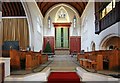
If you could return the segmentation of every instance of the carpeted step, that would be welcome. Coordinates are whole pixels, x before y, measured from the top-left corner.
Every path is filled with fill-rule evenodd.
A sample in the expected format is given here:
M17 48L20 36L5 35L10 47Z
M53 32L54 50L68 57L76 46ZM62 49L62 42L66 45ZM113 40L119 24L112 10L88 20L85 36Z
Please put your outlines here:
M80 79L76 72L51 72L48 78L48 83L56 82L56 83L60 82L58 83L62 82L60 83L67 82L80 83Z

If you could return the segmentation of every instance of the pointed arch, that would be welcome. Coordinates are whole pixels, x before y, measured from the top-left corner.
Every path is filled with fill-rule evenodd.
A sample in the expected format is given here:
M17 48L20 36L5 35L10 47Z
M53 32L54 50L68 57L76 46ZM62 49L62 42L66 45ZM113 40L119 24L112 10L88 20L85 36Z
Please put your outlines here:
M73 21L73 28L76 28L77 22L76 14L75 16L74 14Z
M55 16L55 22L70 22L70 19L67 11L62 5L58 10Z
M120 36L117 35L119 34L112 33L114 34L110 34L106 36L101 40L100 45L99 45L101 50L106 50L107 49L106 46L106 42L109 41L110 38L119 37L120 38Z
M77 18L79 18L79 14L75 8L68 4L62 3L63 4L59 3L61 4L57 4L50 8L45 15L45 16L49 16L49 13L55 9L55 8L63 6L68 8L72 10L76 15Z
M93 40L91 43L91 50L94 51L95 51L96 45L95 47L95 42Z
M51 28L51 17L49 15L47 21L48 19L48 28Z

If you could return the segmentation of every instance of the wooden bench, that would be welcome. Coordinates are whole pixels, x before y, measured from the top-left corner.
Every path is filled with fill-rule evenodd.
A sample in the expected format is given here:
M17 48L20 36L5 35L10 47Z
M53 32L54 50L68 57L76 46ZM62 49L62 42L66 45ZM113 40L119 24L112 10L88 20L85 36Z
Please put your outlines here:
M100 51L86 52L83 54L78 54L77 57L78 62L79 60L80 65L84 67L84 68L88 68L92 69L101 70L105 69L104 66L106 64L108 64L108 70L116 70L120 69L120 50L100 50Z
M80 65L85 68L88 68L97 70L101 70L100 66L101 67L100 65L103 63L101 63L102 55L96 56L97 55L79 55L79 58L80 58L79 61ZM81 56L81 59L80 57Z
M17 70L21 69L20 62L20 58L19 53L15 50L10 50L10 59L11 57L10 61L10 65L11 71L13 70Z
M38 52L28 51L22 51L10 50L10 55L11 61L10 59L11 64L10 62L11 67L13 70L16 69L18 70L23 69L30 70L35 68L41 64L42 64L48 61L48 56L46 55L42 55L42 54Z
M25 69L27 70L31 70L35 68L39 65L39 56L37 55L26 55L26 64L25 62L26 66Z

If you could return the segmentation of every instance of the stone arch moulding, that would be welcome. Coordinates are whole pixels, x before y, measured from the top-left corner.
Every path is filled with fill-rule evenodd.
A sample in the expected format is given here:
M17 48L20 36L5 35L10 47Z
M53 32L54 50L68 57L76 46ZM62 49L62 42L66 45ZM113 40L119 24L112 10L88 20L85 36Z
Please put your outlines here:
M78 19L79 15L76 9L68 4L62 3L63 4L59 3L61 4L57 4L50 8L45 15L45 16L49 16L49 13L53 10L55 9L53 8L64 6L69 8L70 9L76 14L76 15Z
M104 37L101 41L99 45L100 47L99 46L100 50L105 50L105 48L103 46L107 40L113 37L120 37L118 34L112 33L114 34L110 34Z
M31 48L32 51L34 49L33 44L32 40L31 42L32 38L32 35L30 35L34 33L33 30L34 32L33 27L32 20L29 8L28 7L27 2L24 2L21 0L22 5L24 9L27 19L29 30L29 44Z
M58 18L59 20L58 15L61 10L64 10L62 11L66 14L66 18L63 19L66 19L66 22L70 22L69 16L67 11L62 5L58 10L55 16L55 20L53 21L58 22Z
M34 24L32 23L34 23L33 20L33 19L30 8L29 7L29 2L26 1L26 3L24 0L20 0L24 9L27 19L29 30L29 45L31 48L31 50L34 50L34 38L33 40L34 36ZM43 26L43 22L42 21L43 17L40 11L38 11L39 14L40 15L37 19L38 22L40 23L40 28L39 26L40 30ZM39 10L39 9L36 2L35 1L35 0L32 1L34 2L32 2L36 8L38 10ZM41 16L41 17L40 18L40 16ZM39 22L39 21L40 21L41 22Z

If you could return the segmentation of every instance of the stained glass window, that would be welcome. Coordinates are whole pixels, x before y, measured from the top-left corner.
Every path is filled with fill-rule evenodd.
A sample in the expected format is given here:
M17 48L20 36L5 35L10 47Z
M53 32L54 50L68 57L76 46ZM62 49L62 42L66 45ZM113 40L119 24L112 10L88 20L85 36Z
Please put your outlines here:
M51 28L51 19L49 15L48 20L48 28Z
M74 16L73 21L73 27L76 28L76 23L77 21L76 16Z

